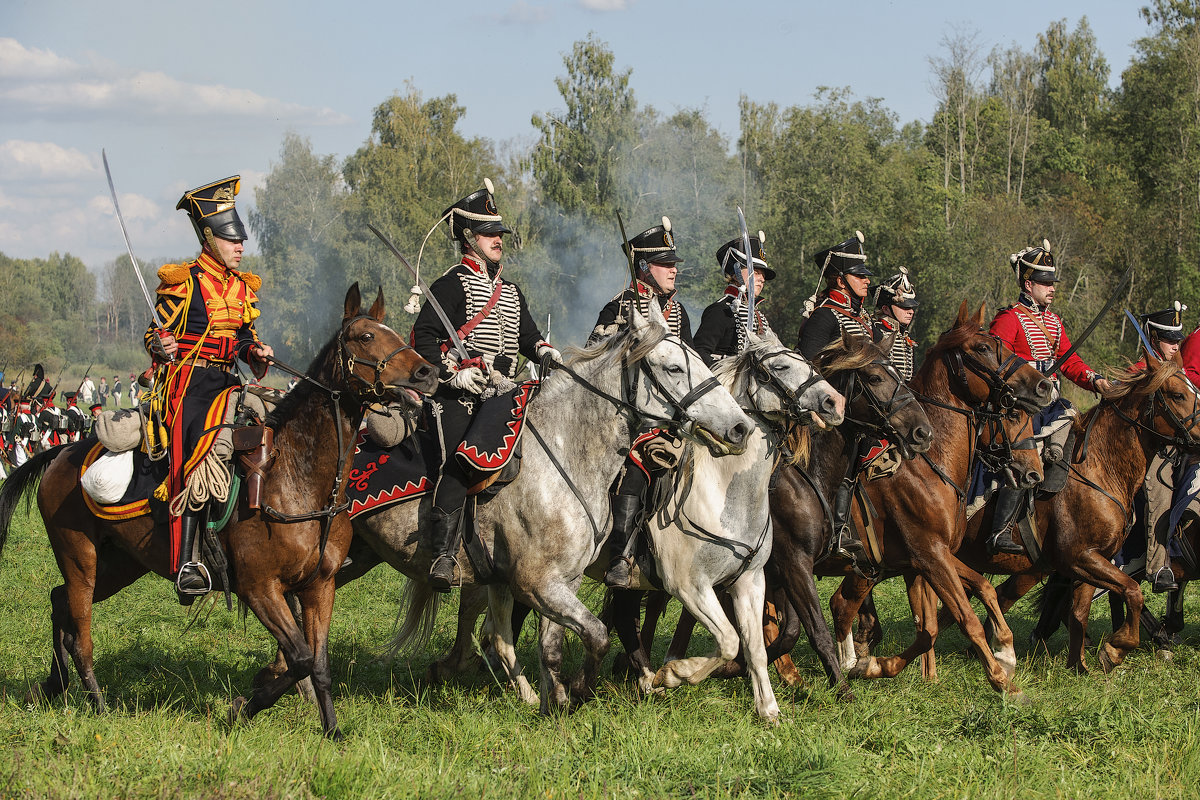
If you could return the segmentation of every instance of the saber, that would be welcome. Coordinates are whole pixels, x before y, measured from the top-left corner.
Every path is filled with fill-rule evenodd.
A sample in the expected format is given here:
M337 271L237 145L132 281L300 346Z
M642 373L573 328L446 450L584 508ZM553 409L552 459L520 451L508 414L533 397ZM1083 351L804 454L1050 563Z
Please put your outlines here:
M150 309L155 326L161 331L166 329L157 311L140 270L139 263L134 255L120 208L114 184L105 152L102 148L102 159L116 215L133 269L145 300Z
M376 227L368 222L367 227L401 262L408 269L421 292L445 328L454 347L460 356L460 361L469 360L469 355L455 328L451 323L440 303L430 293L416 271L393 243Z
M1076 339L1072 345L1052 366L1046 374L1051 376L1058 372L1062 366L1076 351L1095 329L1104 316L1112 307L1131 278L1134 265L1130 265L1122 277L1109 299L1080 337Z
M633 252L633 248L629 244L622 218L619 210L617 210L616 215L623 243L627 250L627 258L633 287L636 292L637 279L638 281Z
M753 275L754 271L751 252L750 240L744 213L740 206L736 206L741 229L742 239L744 249L746 266L743 271L744 283L748 301L746 320L746 328L748 336L754 334L755 308L755 296Z

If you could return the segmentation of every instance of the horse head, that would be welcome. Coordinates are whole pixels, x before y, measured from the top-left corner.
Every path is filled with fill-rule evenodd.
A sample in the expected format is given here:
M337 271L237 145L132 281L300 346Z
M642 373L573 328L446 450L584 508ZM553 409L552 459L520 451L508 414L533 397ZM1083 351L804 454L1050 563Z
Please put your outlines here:
M736 356L725 359L714 368L714 372L740 403L753 408L764 417L774 422L788 421L814 425L821 429L840 425L844 420L845 398L828 383L810 362L798 353L783 346L773 331L760 336L750 331L747 347Z
M1191 454L1200 454L1200 393L1186 374L1179 351L1169 359L1160 359L1154 352L1143 349L1145 369L1134 368L1117 383L1115 389L1105 395L1104 399L1116 403L1127 421L1136 422L1132 417L1138 413L1134 406L1143 406L1139 424L1151 430L1164 440Z
M739 454L745 450L747 438L754 426L729 393L717 380L698 354L670 332L657 302L650 302L648 318L633 309L629 333L631 345L626 362L625 384L630 387L628 399L647 420L663 420L663 427L705 445L716 455Z
M385 312L384 296L381 287L372 306L364 313L359 286L356 281L347 292L342 323L337 339L337 361L343 380L349 389L365 402L400 402L414 409L421 407L422 395L431 393L437 388L437 369L423 358L392 329L383 323Z
M884 349L865 338L843 334L842 338L835 341L818 356L817 367L845 397L847 405L846 420L896 444L905 460L927 451L933 443L933 428L921 405L890 362Z
M1030 488L1040 483L1043 476L1043 465L1033 439L1032 416L1056 398L1053 385L1046 377L985 330L986 304L981 304L973 315L969 312L967 302L963 300L954 324L938 340L930 350L922 367L922 385L929 385L929 369L944 368L948 391L969 408L979 424L978 444L980 456L996 471L1004 474L1007 483L1014 488Z

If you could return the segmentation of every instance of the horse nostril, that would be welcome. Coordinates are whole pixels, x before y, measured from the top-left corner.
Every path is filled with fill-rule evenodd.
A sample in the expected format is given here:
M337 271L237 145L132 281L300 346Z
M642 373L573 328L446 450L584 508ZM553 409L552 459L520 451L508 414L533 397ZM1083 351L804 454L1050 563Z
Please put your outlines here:
M929 427L922 425L915 427L913 434L913 438L919 443L926 443L932 441L932 431Z
M745 441L748 434L748 427L743 423L738 423L731 429L730 434L729 441L734 444L740 444Z
M1039 473L1033 470L1029 470L1026 474L1025 479L1025 487L1032 487L1038 485L1041 481L1043 476Z
M1049 397L1052 393L1052 386L1050 381L1043 379L1037 384L1036 391L1038 397Z

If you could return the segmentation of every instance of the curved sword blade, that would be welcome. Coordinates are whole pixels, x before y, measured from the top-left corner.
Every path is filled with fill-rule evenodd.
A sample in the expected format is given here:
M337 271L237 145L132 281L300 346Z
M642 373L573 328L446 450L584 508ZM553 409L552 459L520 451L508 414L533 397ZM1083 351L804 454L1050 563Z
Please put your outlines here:
M119 205L117 195L105 151L102 148L102 159L116 215L132 266L145 300L149 306L155 326L161 329L165 327L157 311L140 270L139 263L133 253L126 227Z

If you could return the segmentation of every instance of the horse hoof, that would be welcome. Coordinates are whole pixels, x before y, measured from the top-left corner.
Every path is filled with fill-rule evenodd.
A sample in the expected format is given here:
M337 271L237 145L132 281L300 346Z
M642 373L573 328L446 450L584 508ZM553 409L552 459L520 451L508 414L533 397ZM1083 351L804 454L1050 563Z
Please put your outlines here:
M232 726L236 724L243 718L247 719L249 718L245 713L246 707L249 701L245 698L240 696L234 699L231 705L229 716L229 724Z
M1081 661L1074 664L1068 664L1067 668L1075 672L1077 675L1084 676L1088 675L1090 671L1086 664Z
M1160 648L1155 651L1156 658L1161 661L1168 662L1173 662L1173 651L1164 648Z
M854 702L856 698L853 691L848 683L843 682L836 687L835 694L836 698L841 702L848 703Z
M854 679L876 678L883 676L876 657L870 657L863 659L859 659L855 665L848 671L847 677Z
M681 679L666 664L664 667L660 668L655 675L652 684L653 687L677 688L682 683Z
M332 729L325 731L325 735L330 741L337 742L345 741L345 736L336 724Z
M1008 693L1005 697L1006 701L1020 707L1025 708L1031 707L1033 703L1022 690L1016 689Z

